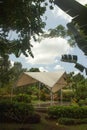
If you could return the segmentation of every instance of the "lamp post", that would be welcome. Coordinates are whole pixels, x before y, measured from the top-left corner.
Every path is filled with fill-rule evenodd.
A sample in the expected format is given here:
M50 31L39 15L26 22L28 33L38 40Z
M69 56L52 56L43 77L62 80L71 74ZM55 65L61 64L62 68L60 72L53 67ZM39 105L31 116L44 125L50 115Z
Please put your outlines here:
M75 63L75 68L76 68L82 72L85 70L86 76L87 74L87 68L84 66L78 63L77 64L78 57L75 55L69 55L71 54L68 55L64 54L66 55L62 55L61 60L62 61L64 62Z

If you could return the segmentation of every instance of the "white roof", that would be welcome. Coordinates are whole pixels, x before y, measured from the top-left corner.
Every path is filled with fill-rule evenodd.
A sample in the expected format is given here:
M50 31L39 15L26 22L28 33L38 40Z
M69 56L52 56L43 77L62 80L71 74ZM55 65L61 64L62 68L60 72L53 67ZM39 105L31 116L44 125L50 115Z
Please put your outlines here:
M54 93L58 91L58 90L62 88L67 84L65 80L65 75L67 74L63 71L59 71L57 72L24 72L19 78L17 82L16 86L19 86L17 87L28 85L36 82L40 82L46 85L46 87Z

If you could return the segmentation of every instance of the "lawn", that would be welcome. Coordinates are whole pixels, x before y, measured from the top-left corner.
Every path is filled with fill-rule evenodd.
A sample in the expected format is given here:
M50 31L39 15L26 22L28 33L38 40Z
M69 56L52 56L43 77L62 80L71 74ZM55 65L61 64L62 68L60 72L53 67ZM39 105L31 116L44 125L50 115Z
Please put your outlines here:
M53 120L45 119L45 114L41 113L41 122L38 124L28 124L24 125L20 124L0 124L0 130L87 130L87 125L77 125L73 126L75 125L71 126L67 126L59 125L57 121L55 120ZM19 129L22 127L24 129Z
M55 121L55 123L53 122L41 122L40 124L36 124L28 125L30 124L25 125L24 124L22 128L23 128L25 129L20 129L21 127L21 125L19 124L0 124L0 130L83 130L87 130L87 125L83 125L69 126L65 126L57 125Z
M75 125L71 126L67 126L59 125L57 121L55 120L51 120L45 119L45 118L44 114L41 114L41 122L42 123L38 124L31 125L31 129L29 130L87 130L87 125L77 125L73 126Z

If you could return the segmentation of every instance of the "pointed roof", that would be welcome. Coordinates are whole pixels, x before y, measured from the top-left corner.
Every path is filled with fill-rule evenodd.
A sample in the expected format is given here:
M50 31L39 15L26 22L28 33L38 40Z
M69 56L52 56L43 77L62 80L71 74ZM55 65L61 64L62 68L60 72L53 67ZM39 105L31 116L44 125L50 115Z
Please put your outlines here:
M19 86L17 87L28 85L36 82L40 82L46 85L46 87L54 93L63 87L67 84L65 80L65 75L66 75L64 71L59 71L57 72L24 72L19 78L17 82L16 86Z

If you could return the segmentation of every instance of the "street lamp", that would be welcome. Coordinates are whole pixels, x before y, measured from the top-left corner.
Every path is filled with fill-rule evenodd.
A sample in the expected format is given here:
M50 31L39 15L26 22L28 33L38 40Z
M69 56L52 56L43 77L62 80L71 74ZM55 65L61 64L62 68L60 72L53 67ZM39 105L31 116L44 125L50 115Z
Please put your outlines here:
M63 56L62 54L61 61L66 62L75 63L75 66L73 66L82 72L85 70L86 76L87 74L87 68L82 65L78 63L77 64L78 57L75 55L69 55L71 54L68 55L64 54Z

